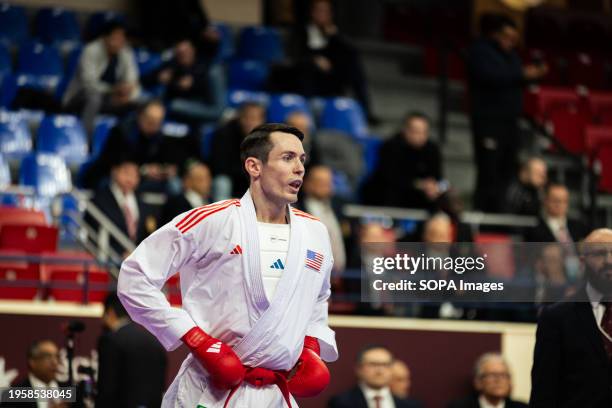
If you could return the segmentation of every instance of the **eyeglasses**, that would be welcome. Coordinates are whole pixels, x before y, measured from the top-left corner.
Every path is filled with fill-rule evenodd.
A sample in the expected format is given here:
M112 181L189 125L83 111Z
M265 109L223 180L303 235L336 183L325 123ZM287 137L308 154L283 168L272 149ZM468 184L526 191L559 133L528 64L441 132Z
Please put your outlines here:
M484 373L480 375L481 378L486 379L497 379L508 380L510 377L511 376L507 373Z
M608 255L612 255L612 248L607 249L603 248L602 249L586 251L584 254L585 256L595 258L603 258L607 256Z
M363 366L365 366L375 368L387 368L391 367L392 363L393 362L362 362Z
M59 361L60 359L60 354L58 353L41 353L35 356L34 355L34 359L41 360L46 359L44 360L48 360L55 359Z

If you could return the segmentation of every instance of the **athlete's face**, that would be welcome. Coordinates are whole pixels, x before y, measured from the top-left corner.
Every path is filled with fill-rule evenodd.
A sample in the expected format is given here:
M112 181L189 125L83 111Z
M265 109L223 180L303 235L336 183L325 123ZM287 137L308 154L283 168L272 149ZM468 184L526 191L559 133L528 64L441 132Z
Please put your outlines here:
M297 201L298 193L303 181L304 171L305 153L301 141L295 136L291 134L279 132L274 132L270 134L270 140L273 146L268 155L267 162L261 164L260 179L261 187L265 195L271 200L279 204L293 203Z

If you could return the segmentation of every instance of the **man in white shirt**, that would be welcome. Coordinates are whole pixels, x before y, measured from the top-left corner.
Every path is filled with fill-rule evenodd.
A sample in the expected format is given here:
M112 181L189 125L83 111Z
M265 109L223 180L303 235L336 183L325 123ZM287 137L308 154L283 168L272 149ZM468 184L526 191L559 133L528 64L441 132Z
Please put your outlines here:
M392 377L392 372L391 368L394 360L392 353L386 347L378 345L369 345L361 350L357 357L356 375L358 380L358 384L350 390L331 398L328 403L328 408L413 408L420 407L420 404L414 401L409 401L401 399L392 395L389 385Z

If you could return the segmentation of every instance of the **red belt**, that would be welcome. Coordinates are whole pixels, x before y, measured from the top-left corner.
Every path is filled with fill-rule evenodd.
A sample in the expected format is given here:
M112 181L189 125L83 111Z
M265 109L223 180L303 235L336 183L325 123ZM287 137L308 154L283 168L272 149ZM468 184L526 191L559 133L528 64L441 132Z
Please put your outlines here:
M287 371L273 370L257 367L246 367L246 374L243 380L239 384L232 388L225 402L224 407L225 408L227 407L230 400L242 383L246 382L258 388L270 385L277 385L281 392L289 408L292 408L290 398L290 394L287 379Z

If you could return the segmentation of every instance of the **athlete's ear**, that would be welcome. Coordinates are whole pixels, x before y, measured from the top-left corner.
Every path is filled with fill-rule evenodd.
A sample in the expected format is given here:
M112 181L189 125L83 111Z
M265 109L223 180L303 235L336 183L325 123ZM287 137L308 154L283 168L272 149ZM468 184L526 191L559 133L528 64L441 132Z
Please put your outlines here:
M248 173L250 177L255 178L259 177L261 173L262 165L262 161L254 157L249 157L245 160L245 164L244 164L246 172Z

